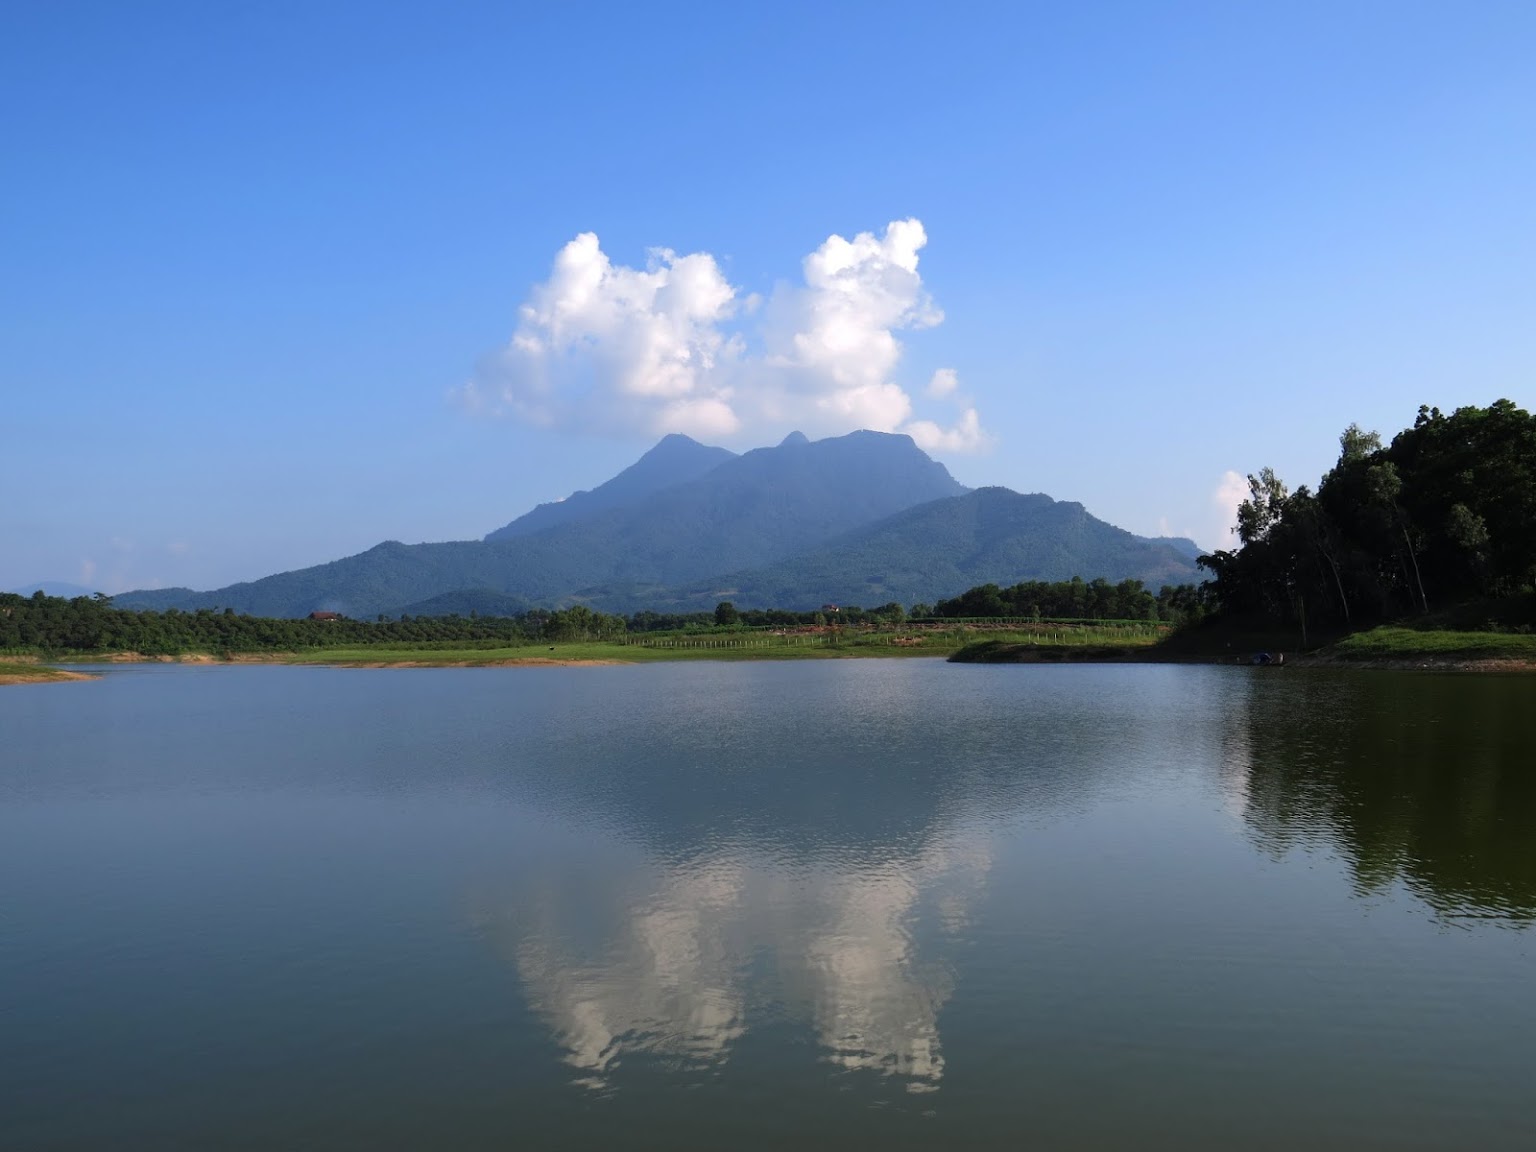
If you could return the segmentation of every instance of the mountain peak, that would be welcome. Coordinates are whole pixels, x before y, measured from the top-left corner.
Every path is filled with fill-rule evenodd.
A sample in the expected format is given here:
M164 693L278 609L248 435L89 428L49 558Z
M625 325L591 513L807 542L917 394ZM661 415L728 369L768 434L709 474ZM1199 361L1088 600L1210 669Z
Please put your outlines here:
M663 437L633 464L603 484L589 491L580 491L561 501L543 504L485 537L488 542L526 536L614 509L639 504L660 490L696 479L736 456L727 449L705 445L683 434L673 433Z
M644 455L649 456L660 451L684 451L698 449L707 449L709 448L693 438L681 433L670 433L665 435Z
M780 442L779 447L790 447L806 445L810 443L809 438L802 432L797 430L791 432Z

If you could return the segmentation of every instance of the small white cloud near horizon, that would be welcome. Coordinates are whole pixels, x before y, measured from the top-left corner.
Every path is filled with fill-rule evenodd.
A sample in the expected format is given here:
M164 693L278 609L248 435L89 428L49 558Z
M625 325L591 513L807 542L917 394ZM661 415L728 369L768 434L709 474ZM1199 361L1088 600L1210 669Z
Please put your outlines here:
M958 386L958 373L953 368L942 368L935 371L926 389L927 395L932 398L938 399L946 397L954 393Z
M924 392L929 399L947 401L959 410L952 426L914 417L913 397L893 378L903 354L898 332L933 327L944 320L918 274L918 253L928 240L920 220L892 221L881 235L832 236L802 261L803 284L782 284L766 299L738 292L711 254L652 249L645 270L613 264L594 233L582 233L562 248L546 281L532 288L510 343L483 363L470 381L450 394L467 408L573 433L659 435L675 431L711 439L777 436L792 428L827 436L860 428L909 434L926 449L957 453L983 452L992 446L973 403L955 396L959 381L954 369L937 370ZM744 315L754 318L750 334L729 327Z

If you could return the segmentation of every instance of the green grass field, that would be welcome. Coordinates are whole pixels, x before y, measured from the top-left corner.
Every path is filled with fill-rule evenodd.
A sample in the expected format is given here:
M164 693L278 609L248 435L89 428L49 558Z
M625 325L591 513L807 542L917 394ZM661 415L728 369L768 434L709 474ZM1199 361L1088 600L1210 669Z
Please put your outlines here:
M1346 637L1332 647L1328 654L1342 660L1357 661L1384 660L1515 660L1536 662L1536 635L1504 632L1430 630L1393 626L1382 626Z

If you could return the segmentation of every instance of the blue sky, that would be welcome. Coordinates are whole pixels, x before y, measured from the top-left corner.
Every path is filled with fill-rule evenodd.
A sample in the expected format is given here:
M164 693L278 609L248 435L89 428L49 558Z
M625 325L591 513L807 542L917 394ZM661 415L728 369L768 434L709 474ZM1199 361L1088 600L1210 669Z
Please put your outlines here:
M11 5L0 42L0 428L0 588L48 578L105 588L221 584L348 555L380 541L476 538L540 502L604 481L673 425L736 449L873 422L913 432L964 482L1047 492L1139 533L1173 532L1224 545L1228 475L1271 465L1291 484L1316 483L1351 420L1391 435L1419 406L1536 400L1536 6L1528 4L507 4Z

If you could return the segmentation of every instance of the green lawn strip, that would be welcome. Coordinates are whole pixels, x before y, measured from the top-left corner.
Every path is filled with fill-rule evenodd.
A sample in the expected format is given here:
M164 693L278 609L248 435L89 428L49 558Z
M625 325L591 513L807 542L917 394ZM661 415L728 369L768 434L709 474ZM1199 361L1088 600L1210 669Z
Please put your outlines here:
M1494 660L1503 659L1536 661L1536 635L1528 634L1474 631L1430 631L1398 626L1382 626L1344 638L1335 645L1328 654L1343 660L1406 660L1422 658L1437 659Z

